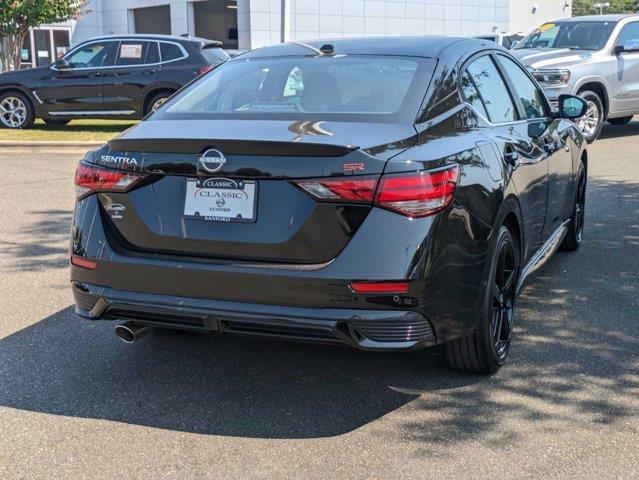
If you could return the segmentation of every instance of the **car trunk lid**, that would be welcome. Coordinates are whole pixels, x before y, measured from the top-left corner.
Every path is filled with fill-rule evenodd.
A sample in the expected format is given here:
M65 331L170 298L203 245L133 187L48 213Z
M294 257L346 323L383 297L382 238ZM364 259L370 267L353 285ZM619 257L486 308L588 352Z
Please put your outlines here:
M190 257L307 264L320 264L334 259L356 232L371 208L370 204L338 202L319 203L291 180L323 177L376 178L382 175L387 159L415 142L416 134L412 126L339 122L221 121L182 121L146 121L112 141L94 156L93 163L107 167L125 169L147 174L154 180L128 192L99 193L103 218L113 241L126 250L151 254L176 255ZM246 208L234 210L240 196ZM202 156L214 159L207 169ZM210 209L214 214L206 215L202 209Z

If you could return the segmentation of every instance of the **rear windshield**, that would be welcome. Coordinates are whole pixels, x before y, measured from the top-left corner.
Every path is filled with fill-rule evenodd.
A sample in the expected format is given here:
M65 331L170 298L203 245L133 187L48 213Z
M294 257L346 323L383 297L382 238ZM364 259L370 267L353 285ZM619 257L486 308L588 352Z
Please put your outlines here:
M277 119L308 120L318 119L342 121L383 121L414 120L432 73L435 60L406 57L355 56L325 56L321 57L289 57L249 59L240 58L225 63L183 91L154 114L151 119L203 118L220 119Z
M521 41L514 49L535 48L560 48L576 50L588 50L593 51L602 49L605 45L616 23L611 21L586 21L582 22L558 22L546 23L540 26Z
M216 65L225 61L230 58L228 54L223 50L219 47L213 46L204 46L201 51L206 61L212 65Z

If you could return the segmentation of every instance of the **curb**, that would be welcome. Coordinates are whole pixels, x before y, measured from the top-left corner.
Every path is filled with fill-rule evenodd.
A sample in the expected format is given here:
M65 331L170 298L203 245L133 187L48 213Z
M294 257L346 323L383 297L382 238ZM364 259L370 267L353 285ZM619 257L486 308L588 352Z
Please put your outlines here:
M75 142L55 141L0 141L0 154L7 153L45 153L49 152L56 153L84 153L91 149L104 145L104 142L79 141Z

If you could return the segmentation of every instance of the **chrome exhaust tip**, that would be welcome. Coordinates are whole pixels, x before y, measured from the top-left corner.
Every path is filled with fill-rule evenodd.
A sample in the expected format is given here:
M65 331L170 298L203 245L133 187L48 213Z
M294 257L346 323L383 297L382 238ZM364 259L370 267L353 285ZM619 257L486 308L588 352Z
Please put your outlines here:
M133 343L141 338L150 332L152 327L145 325L129 321L115 327L115 332L119 339L127 343Z

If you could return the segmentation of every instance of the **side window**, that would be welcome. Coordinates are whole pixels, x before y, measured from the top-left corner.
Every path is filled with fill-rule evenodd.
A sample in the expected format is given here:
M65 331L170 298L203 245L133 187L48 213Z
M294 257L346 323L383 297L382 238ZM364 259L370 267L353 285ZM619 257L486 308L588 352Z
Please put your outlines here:
M516 110L508 90L495 65L489 56L483 56L470 63L466 70L473 81L477 89L490 120L495 123L500 123L512 121L517 119Z
M519 97L525 111L527 119L531 119L547 117L549 114L546 110L543 98L543 94L540 90L521 68L521 67L509 58L502 55L498 55L499 61L507 75L510 79L514 87L516 95Z
M146 63L145 59L149 46L149 42L143 41L122 41L119 46L116 61L116 66L129 66L138 65Z
M554 44L559 31L560 26L552 23L547 23L542 25L531 35L530 39L527 43L526 48L551 48Z
M615 46L622 46L629 40L639 40L639 22L634 22L628 24L624 26L619 35Z
M461 87L462 93L464 100L473 106L477 111L483 115L488 118L488 115L480 97L479 92L472 79L466 70L461 77Z
M175 44L163 42L160 43L161 59L164 63L165 62L178 59L183 57L183 53L181 49Z
M158 43L154 41L150 42L149 41L149 45L145 59L145 64L152 64L160 62L159 51Z
M68 61L71 68L94 68L108 66L113 66L114 52L118 42L114 42L100 42L94 43L81 47L64 58Z

